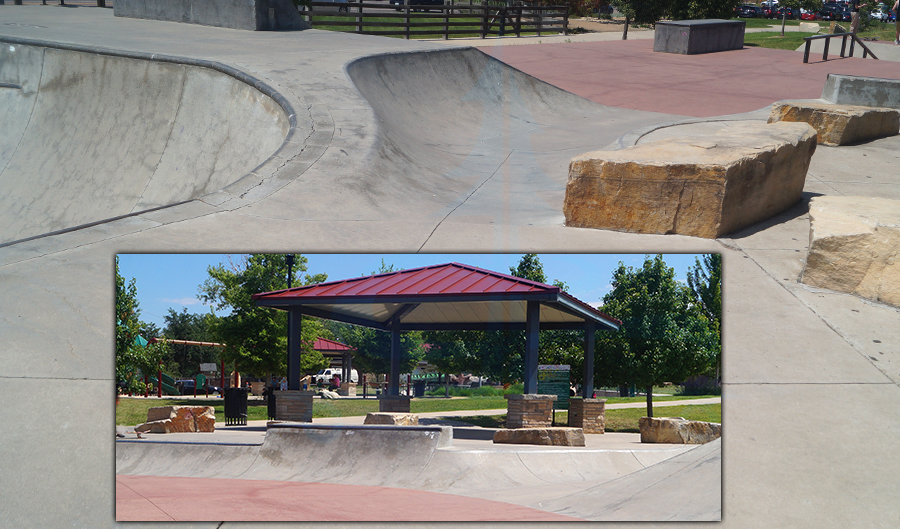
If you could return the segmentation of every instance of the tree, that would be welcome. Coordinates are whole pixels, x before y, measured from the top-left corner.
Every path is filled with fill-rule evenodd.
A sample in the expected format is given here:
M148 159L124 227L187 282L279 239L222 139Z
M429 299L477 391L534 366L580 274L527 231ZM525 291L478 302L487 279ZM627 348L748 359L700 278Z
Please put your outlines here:
M199 288L199 298L220 310L226 307L231 308L231 314L217 319L211 328L215 340L226 345L221 355L226 362L235 362L240 370L258 374L269 374L284 375L287 371L287 312L257 306L251 298L253 294L287 288L287 268L285 256L281 254L253 254L227 269L223 265L211 266L207 271L210 277ZM317 337L330 337L321 321L315 318L303 317L301 335L301 372L312 374L328 365L328 360L312 348ZM292 283L307 285L327 280L327 274L305 275L307 258L297 255L292 273Z
M801 9L813 10L817 11L821 9L823 4L821 0L781 0L778 7L787 8L791 8L797 10ZM784 36L785 32L786 19L787 15L787 9L784 9L782 13L782 22L781 35Z
M641 269L634 269L621 263L613 276L612 289L604 298L604 312L622 321L619 332L604 337L600 343L606 356L615 359L614 364L606 360L598 363L600 368L599 378L619 383L632 382L647 389L647 415L652 417L652 387L667 381L679 381L708 369L716 352L717 334L710 331L706 318L700 314L699 306L692 302L690 290L675 281L674 270L666 265L660 254L652 258L647 257Z
M212 314L197 314L189 313L185 307L180 313L170 308L164 318L166 325L161 335L167 339L174 339L207 342L214 342L213 328L216 324L217 317ZM219 351L209 346L183 345L168 344L169 351L166 362L170 372L177 377L190 377L199 372L199 363L217 363L220 359Z
M155 344L149 344L147 338L153 338L158 330L155 325L143 323L139 318L140 314L136 283L134 278L127 282L120 273L118 255L115 261L116 344L116 380L125 383L128 390L134 392L141 392L143 383L137 378L139 374L149 374L155 370L164 353L164 348Z
M366 327L347 325L344 330L339 336L339 340L355 349L353 362L367 372L381 374L390 372L391 333ZM421 332L403 332L400 337L400 372L410 372L423 355Z
M721 362L721 316L722 260L721 254L705 254L702 261L696 258L694 267L688 270L687 281L694 301L709 323L710 331L717 335L717 345L715 353L715 378L717 385L720 378Z
M625 21L622 40L627 40L627 32L630 24L640 24L655 25L655 23L663 18L666 14L668 4L662 0L611 0L609 3L625 16Z
M672 20L729 19L733 17L734 9L741 4L741 0L674 0L669 4L668 17Z

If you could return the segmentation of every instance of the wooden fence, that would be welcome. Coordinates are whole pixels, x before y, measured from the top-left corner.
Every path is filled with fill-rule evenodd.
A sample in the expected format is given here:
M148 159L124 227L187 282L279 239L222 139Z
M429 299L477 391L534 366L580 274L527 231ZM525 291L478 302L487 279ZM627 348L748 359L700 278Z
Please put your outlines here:
M504 36L528 34L568 34L568 6L528 6L460 4L454 5L393 5L382 3L353 2L341 3L312 1L309 9L300 12L316 28L326 28L362 34L388 36L402 36L407 39L418 36L442 36L445 40L452 36Z

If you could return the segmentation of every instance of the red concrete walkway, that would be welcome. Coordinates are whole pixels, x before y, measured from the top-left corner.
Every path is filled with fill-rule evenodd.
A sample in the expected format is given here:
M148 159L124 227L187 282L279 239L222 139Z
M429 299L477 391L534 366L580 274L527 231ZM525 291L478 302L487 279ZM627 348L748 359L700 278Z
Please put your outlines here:
M278 481L116 475L116 521L375 521L379 522L430 521L580 521L579 519L512 504L454 495L395 488Z
M478 49L520 70L570 92L607 106L699 117L708 117L755 111L780 100L820 98L827 73L900 79L900 63L880 60L849 58L812 62L803 65L801 52L755 48L691 56L652 52L653 40L634 40L575 43L486 47Z

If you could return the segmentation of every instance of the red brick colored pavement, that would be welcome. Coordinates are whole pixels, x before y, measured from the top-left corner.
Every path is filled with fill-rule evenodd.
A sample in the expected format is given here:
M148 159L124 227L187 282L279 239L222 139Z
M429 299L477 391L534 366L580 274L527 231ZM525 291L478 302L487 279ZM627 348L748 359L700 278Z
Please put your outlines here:
M384 487L256 480L116 475L116 521L375 521L380 522L405 521L581 521L574 518L517 505L448 494Z
M708 117L755 111L780 100L820 98L828 73L900 79L900 63L881 60L850 58L821 61L821 55L811 58L809 64L802 64L802 53L794 51L752 48L699 55L683 55L653 52L653 40L634 40L485 47L480 50L522 71L570 92L607 106L697 117Z

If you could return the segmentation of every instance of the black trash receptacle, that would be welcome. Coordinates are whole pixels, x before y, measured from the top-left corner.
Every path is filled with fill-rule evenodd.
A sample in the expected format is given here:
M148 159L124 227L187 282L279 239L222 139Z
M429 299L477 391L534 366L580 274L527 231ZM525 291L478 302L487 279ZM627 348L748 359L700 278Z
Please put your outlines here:
M226 388L225 395L224 409L226 426L237 425L247 425L247 420L248 398L249 388Z
M414 397L423 397L425 393L426 382L422 381L418 381L413 383L413 387Z
M271 420L276 420L276 393L279 388L276 386L270 386L267 390L266 394L268 419Z

